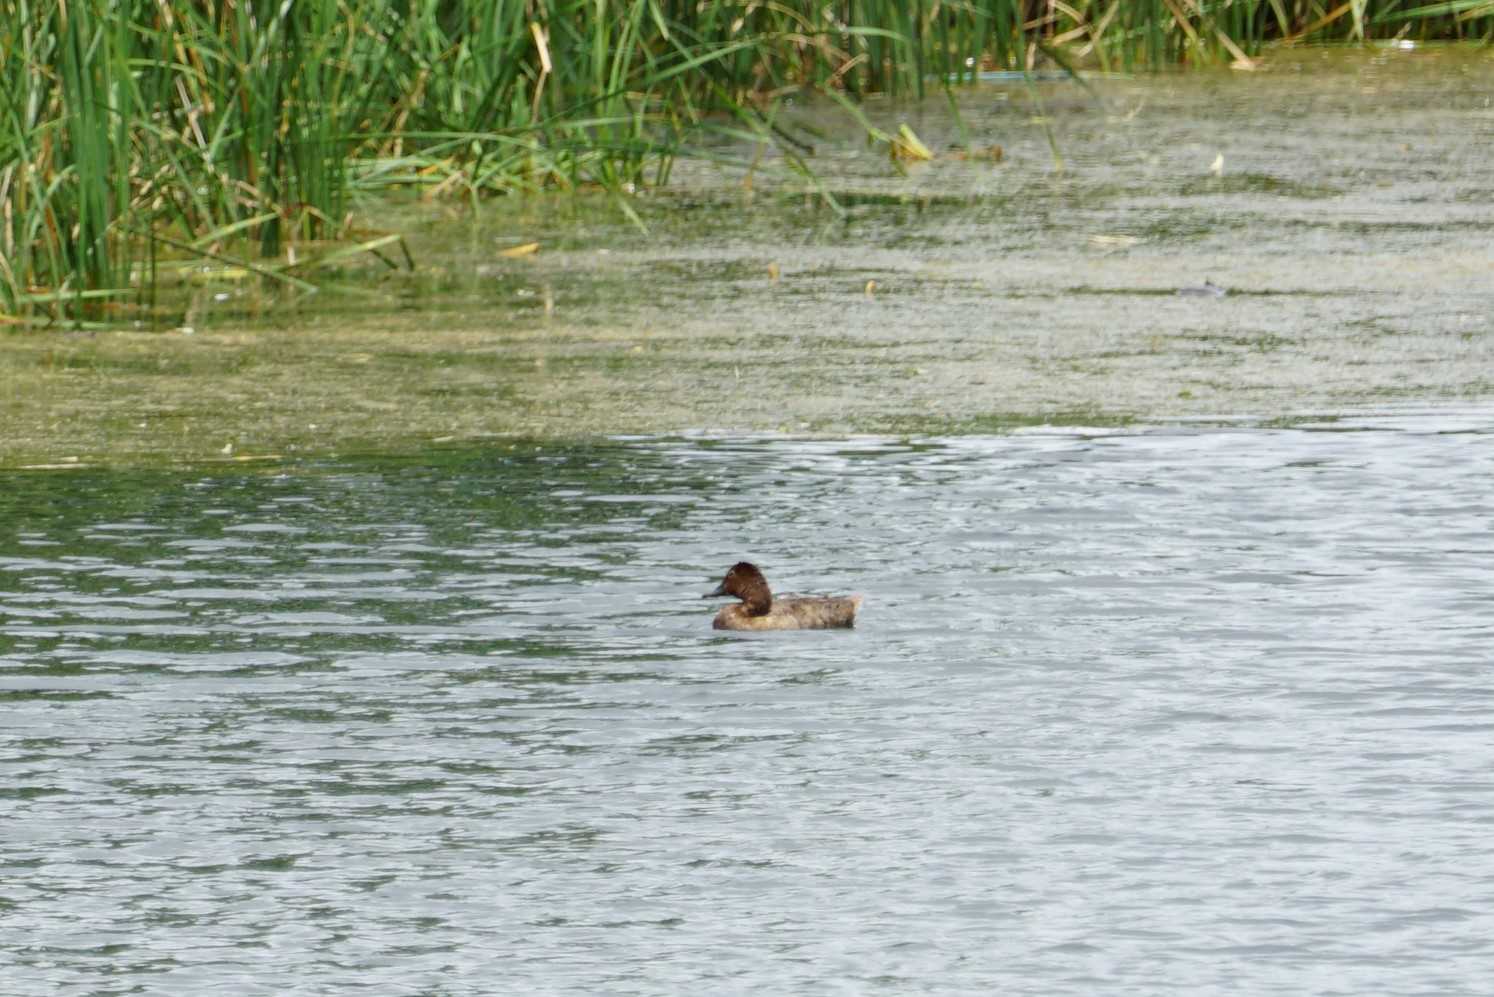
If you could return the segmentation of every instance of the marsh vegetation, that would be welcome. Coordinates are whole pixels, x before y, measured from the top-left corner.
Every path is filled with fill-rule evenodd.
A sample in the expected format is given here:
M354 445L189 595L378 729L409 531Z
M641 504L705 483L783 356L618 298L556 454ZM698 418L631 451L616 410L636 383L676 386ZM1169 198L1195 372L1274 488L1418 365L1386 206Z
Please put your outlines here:
M1277 52L1262 73L1176 73L1093 80L1098 99L1070 81L984 83L921 102L866 101L865 115L884 131L906 120L941 155L897 169L836 106L790 109L783 124L820 132L816 168L841 202L732 185L739 171L695 158L677 162L666 191L630 198L645 232L602 197L556 193L432 204L408 192L376 199L381 223L403 234L420 266L396 271L364 254L318 272L315 296L215 271L170 292L180 300L174 322L159 329L19 330L0 336L0 466L234 460L247 457L419 452L480 441L777 430L826 435L988 433L1031 422L1105 424L1352 412L1389 404L1479 402L1494 393L1486 288L1494 174L1480 128L1494 84L1494 59L1466 48L1421 50ZM963 136L1006 149L1001 163L942 154ZM1056 173L1048 149L1050 128L1068 163Z
M351 204L401 187L456 200L543 189L608 191L630 215L629 193L666 180L680 156L719 156L722 137L772 151L780 169L813 172L806 143L779 124L785 101L816 93L852 112L868 93L916 96L968 82L989 71L1134 70L1182 64L1246 64L1267 45L1303 42L1488 37L1494 25L1487 3L1321 2L1317 0L1017 0L693 3L682 0L404 0L158 4L135 0L2 0L0 12L0 316L7 321L108 325L157 320L156 291L184 268L208 265L306 290L322 265L370 253L393 269L411 264L398 231L357 222Z

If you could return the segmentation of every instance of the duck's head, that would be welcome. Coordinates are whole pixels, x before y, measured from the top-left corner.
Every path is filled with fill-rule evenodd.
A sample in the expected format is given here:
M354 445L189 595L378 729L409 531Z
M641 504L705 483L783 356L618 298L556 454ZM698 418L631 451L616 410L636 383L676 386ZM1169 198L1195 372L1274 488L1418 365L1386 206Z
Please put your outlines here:
M725 596L734 596L742 600L749 615L764 615L770 612L772 605L771 591L762 573L755 565L745 561L736 563L730 568L717 588L705 594L702 598L711 598Z

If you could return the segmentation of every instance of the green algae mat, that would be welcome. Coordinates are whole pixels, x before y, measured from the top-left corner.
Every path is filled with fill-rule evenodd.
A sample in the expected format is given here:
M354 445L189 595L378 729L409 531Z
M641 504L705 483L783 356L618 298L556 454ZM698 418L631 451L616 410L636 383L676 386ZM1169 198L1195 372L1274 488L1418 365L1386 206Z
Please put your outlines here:
M816 138L814 189L765 163L750 176L706 158L679 163L668 186L630 201L637 222L604 197L508 198L465 207L437 202L361 204L370 223L406 234L415 271L349 262L313 295L288 293L207 268L177 287L160 328L98 331L14 327L0 334L0 466L76 466L404 452L486 440L579 438L602 435L782 431L813 434L990 432L1040 422L1113 424L1178 419L1289 419L1408 403L1485 402L1493 393L1494 164L1484 154L1494 57L1443 49L1435 52L1305 53L1250 74L1179 74L1094 81L1094 92L1066 83L980 87L961 94L958 117L946 102L867 105L880 127L911 126L935 158L893 163L835 109L800 108L800 124Z

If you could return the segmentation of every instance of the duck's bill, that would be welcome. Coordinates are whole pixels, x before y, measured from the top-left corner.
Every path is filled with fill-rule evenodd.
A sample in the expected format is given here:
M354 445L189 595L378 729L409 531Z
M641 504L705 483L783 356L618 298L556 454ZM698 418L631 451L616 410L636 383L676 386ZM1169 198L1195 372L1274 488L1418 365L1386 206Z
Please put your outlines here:
M724 582L713 590L701 596L701 598L710 598L719 597L727 595L725 588L725 584Z

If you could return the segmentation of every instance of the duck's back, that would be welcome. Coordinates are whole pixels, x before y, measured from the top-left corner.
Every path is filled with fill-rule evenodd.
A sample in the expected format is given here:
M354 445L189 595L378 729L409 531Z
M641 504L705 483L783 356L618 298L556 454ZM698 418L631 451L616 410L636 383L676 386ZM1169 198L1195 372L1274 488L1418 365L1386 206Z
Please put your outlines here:
M856 613L862 601L862 595L854 595L846 597L807 596L789 596L774 598L769 614L754 616L748 614L743 604L734 604L723 607L712 622L715 629L742 630L828 629L853 627Z

